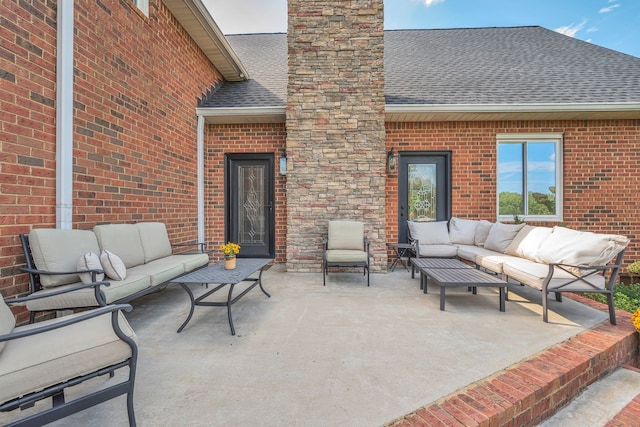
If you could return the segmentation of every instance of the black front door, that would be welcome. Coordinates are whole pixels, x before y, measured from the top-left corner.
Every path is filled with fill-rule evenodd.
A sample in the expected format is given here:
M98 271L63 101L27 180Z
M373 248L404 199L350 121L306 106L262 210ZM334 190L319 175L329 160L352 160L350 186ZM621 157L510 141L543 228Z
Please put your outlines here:
M226 158L226 182L225 186L226 196L226 240L238 243L241 247L239 257L268 258L275 258L274 176L274 156L270 154L228 154Z
M409 152L399 154L398 185L398 236L399 242L407 242L407 220L416 221L438 221L449 220L451 213L451 152Z

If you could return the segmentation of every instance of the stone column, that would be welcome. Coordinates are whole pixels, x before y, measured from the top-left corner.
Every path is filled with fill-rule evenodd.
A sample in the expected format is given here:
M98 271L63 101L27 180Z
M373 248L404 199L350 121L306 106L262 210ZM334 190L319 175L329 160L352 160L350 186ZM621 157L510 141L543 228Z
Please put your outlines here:
M321 242L326 233L329 219L346 219L363 221L371 243L372 271L386 271L385 170L386 166L384 109L383 28L383 1L345 0L324 1L288 0L288 92L286 120L287 136L287 270L297 272L319 272L321 268Z

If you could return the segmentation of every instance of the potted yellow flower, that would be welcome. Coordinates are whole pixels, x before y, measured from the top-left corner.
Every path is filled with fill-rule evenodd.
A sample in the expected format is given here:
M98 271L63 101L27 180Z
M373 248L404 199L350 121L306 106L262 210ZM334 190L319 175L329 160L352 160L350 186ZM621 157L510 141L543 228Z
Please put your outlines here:
M631 316L631 320L637 332L640 332L640 309L639 307Z
M225 258L225 269L234 269L236 266L236 256L240 251L240 245L232 242L230 242L221 245L220 248Z

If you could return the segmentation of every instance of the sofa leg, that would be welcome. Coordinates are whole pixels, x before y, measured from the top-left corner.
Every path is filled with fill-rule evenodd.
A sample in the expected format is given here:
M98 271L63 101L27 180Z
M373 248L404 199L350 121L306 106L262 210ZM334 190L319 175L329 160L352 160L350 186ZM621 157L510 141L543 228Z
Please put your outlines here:
M608 303L610 320L611 325L616 325L616 316L614 302L613 294L612 293L608 293L607 295L607 299Z
M547 293L543 291L542 296L542 302L543 318L543 322L548 323L547 301Z

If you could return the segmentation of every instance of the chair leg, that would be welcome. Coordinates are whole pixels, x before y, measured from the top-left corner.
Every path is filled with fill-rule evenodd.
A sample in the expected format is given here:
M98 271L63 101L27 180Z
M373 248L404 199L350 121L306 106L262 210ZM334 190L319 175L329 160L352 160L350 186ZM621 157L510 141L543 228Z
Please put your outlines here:
M370 284L370 276L369 267L367 266L366 268L365 266L367 278L367 285L369 288Z
M547 302L547 292L543 291L542 294L542 303L543 317L543 321L548 324Z
M328 274L326 262L324 261L323 260L322 268L323 282L323 286L326 286L326 275Z

